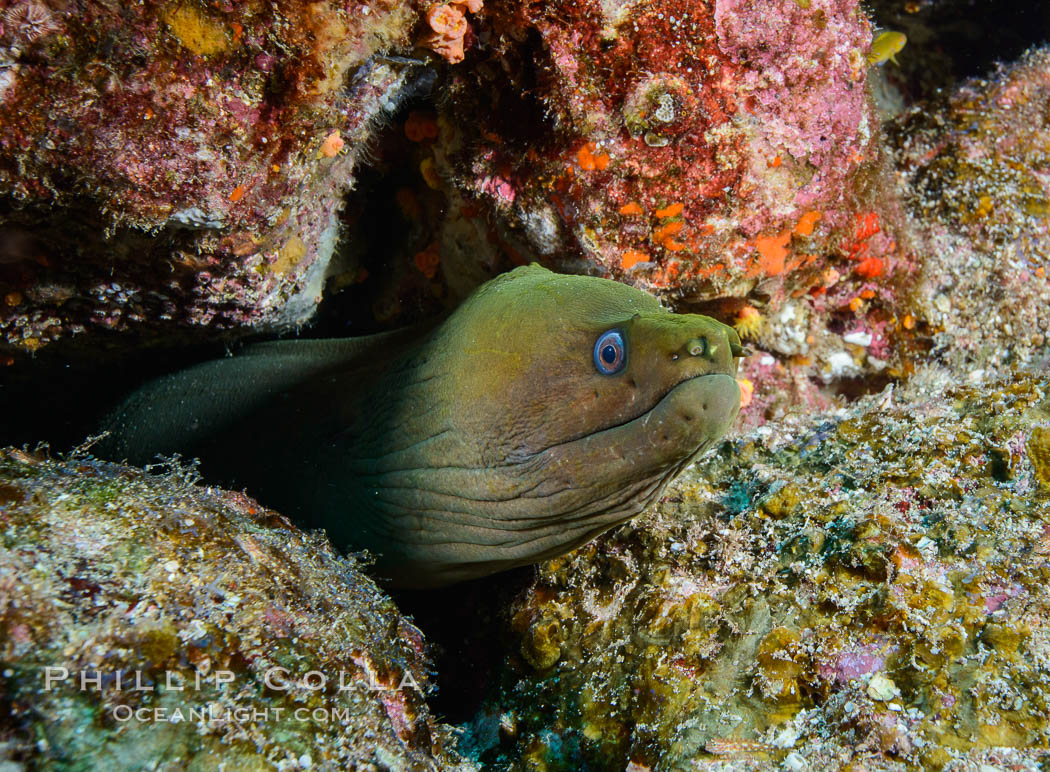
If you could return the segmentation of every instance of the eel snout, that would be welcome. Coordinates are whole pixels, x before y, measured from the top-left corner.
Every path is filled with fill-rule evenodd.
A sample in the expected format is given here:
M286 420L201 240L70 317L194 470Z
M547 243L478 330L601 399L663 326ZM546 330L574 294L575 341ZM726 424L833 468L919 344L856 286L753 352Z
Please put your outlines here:
M703 424L705 439L718 439L727 432L738 412L740 404L740 391L736 379L728 374L717 373L695 377L678 385L677 390L687 385L688 398L680 400L681 404L676 405L677 417L686 425L699 421Z

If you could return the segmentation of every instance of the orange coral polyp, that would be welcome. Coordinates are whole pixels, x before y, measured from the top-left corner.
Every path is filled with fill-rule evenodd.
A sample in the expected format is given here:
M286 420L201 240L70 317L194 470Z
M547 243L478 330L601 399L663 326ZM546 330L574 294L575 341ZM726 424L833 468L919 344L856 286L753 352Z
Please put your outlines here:
M323 156L329 158L333 158L341 153L345 145L345 141L342 138L339 130L335 129L326 137L321 146L320 151Z
M483 6L483 0L452 0L451 4L455 6L464 6L471 13L477 13Z
M437 268L440 263L440 255L435 245L431 245L427 249L416 254L414 259L415 267L429 279L435 276Z
M650 259L649 255L639 250L630 249L623 254L621 260L622 267L626 270L628 270L638 263L644 262L648 262Z
M794 229L794 234L803 237L808 237L813 233L816 223L821 219L822 215L819 211L814 210L804 213Z
M478 0L470 0L466 2L456 2L432 6L426 14L427 22L433 32L425 38L424 44L451 63L456 64L464 59L464 39L468 26L464 12L459 6L465 6L468 11L480 10L482 3Z
M675 202L663 208L656 210L655 215L659 218L668 218L675 217L681 214L684 209L684 205L680 202Z
M885 264L883 260L877 257L872 256L864 259L856 266L855 271L859 276L866 278L875 278L881 276L885 271Z
M874 212L858 214L856 220L855 241L865 241L881 231L878 214Z
M457 8L451 5L438 5L431 8L427 14L427 21L432 30L439 34L450 38L462 36L466 30L466 20L464 14Z
M752 401L754 390L754 384L747 378L736 379L741 393L740 398L740 408L742 409L747 407Z
M775 276L784 271L786 257L789 253L787 246L791 236L792 230L788 229L780 233L770 236L755 238L755 246L760 255L759 266L768 276Z
M606 168L609 162L609 158L608 154L603 153L599 156L595 156L596 144L593 142L588 142L577 151L577 161L581 169L588 171Z
M437 138L438 133L438 128L436 120L433 115L431 115L417 111L414 111L409 114L404 127L406 136L410 141L420 142Z
M665 241L682 230L685 224L683 221L674 221L661 226L653 231L653 240L658 243Z
M432 50L447 60L449 63L454 64L461 62L465 57L463 37L449 39L441 38L431 43Z

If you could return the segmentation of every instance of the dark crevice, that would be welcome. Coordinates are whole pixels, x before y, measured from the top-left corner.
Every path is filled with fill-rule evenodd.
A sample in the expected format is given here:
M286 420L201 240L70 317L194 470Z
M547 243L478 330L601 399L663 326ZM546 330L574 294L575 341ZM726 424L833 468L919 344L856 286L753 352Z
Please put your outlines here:
M533 581L535 568L529 566L437 590L390 590L391 594L400 609L424 634L436 673L437 692L427 700L438 719L456 724L471 720L485 697L496 693L497 675L503 665L506 650L507 610L513 607L513 599Z

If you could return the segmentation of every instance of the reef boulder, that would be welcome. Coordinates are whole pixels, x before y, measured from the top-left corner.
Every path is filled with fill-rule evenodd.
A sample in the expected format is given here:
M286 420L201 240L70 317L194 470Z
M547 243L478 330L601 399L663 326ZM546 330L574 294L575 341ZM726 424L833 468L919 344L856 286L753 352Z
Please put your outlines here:
M908 268L890 236L877 119L866 87L871 26L856 0L778 0L758 6L738 0L630 2L468 3L284 2L208 7L185 1L126 9L105 1L82 13L62 3L6 0L0 11L0 332L7 350L31 351L81 332L188 333L285 331L311 318L326 278L338 277L334 290L366 277L359 268L329 265L341 237L351 252L398 248L371 239L368 203L352 199L342 220L337 214L365 164L388 171L384 143L390 125L416 143L409 154L395 142L401 168L410 157L413 179L389 204L423 232L400 259L454 300L499 268L534 255L561 271L607 274L685 301L753 297L778 300L793 292L818 291L842 275L859 284ZM400 110L427 99L437 117L420 121ZM429 94L440 77L441 99ZM431 208L437 190L446 200Z
M781 0L760 4L728 0L706 3L673 1L600 3L596 1L494 6L487 17L485 41L499 63L457 74L453 114L478 116L463 126L468 152L450 155L450 174L472 199L484 201L502 227L501 237L568 271L596 271L677 297L746 296L757 288L767 297L781 290L823 286L822 271L853 242L856 216L879 197L871 188L880 173L876 117L866 89L871 26L854 0ZM863 257L880 257L890 251L886 241ZM891 271L891 262L882 261L877 273Z
M891 140L916 252L922 256L922 273L908 295L915 316L929 322L939 356L976 368L999 368L1009 364L1037 362L1045 358L1050 332L1050 148L1050 47L1033 50L1016 63L1000 66L987 77L966 82L936 109L914 109L892 125Z
M424 700L432 688L422 633L403 617L353 559L336 556L323 534L305 534L243 495L198 486L190 470L176 465L144 472L78 455L59 461L8 448L0 453L0 688L0 758L37 767L140 769L160 764L179 769L474 769L452 751L450 728L433 719Z
M422 62L383 56L390 49L412 46L413 32L424 23L421 5L411 2L144 3L96 2L83 7L63 1L5 0L0 8L0 340L8 350L31 351L78 333L111 331L194 335L217 330L286 330L312 316L341 227L337 215L369 137L395 113L400 101L433 81Z

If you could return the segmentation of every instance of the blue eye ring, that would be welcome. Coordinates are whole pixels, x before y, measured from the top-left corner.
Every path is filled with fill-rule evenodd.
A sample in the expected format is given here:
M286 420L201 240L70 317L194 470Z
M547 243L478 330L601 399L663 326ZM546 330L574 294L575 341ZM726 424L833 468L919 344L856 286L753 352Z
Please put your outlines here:
M594 345L593 354L594 365L599 373L605 375L614 375L620 372L627 366L627 352L626 343L623 335L618 329L612 329L601 334Z

